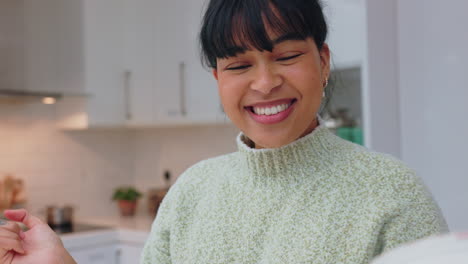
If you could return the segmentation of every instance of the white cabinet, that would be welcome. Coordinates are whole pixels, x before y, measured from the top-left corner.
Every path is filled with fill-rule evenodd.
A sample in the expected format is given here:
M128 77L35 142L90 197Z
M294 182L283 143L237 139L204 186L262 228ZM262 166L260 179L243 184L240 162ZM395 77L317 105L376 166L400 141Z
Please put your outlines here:
M109 229L107 230L86 232L80 233L65 234L61 236L62 241L65 247L78 264L132 264L139 263L140 257L149 232L126 229Z
M8 63L0 66L0 76L4 76L3 86L40 91L55 91L70 94L86 94L90 97L65 96L57 105L58 125L63 128L80 129L95 127L132 127L225 122L225 118L217 94L216 83L210 72L201 66L197 40L202 14L203 0L40 0L24 0L13 9L5 6L19 14L24 21L9 19L17 28L9 33L22 32L15 39L22 42L24 46L0 42L0 50ZM7 53L17 58L13 61ZM12 73L6 72L10 69L17 69Z
M125 45L124 44L124 33L125 17L123 0L83 0L82 14L83 36L83 49L85 81L85 91L91 95L87 100L87 105L86 110L88 114L88 121L90 125L120 125L124 123L126 119L126 114L128 105L126 96L127 80L124 58Z
M69 250L70 255L72 256L77 263L82 264L120 264L119 259L118 249L117 245L110 245L106 246L98 246L90 247L85 249L81 249ZM132 263L137 263L136 261Z
M70 29L74 27L79 28L81 33L76 42L83 45L67 43L66 47L71 47L74 55L70 57L69 64L78 63L81 67L66 65L65 68L81 77L77 82L90 97L86 100L74 98L63 100L58 107L58 115L61 127L72 128L105 127L109 126L126 127L143 127L224 122L224 117L217 94L216 83L210 72L204 69L200 63L197 39L202 13L203 0L190 1L186 0L86 0L74 1L69 0L61 4L61 11L69 14L81 11L81 15L71 15L74 20L64 23ZM71 8L80 4L81 8Z
M122 17L123 4L116 0L40 0L23 0L21 1L2 1L0 5L1 12L0 41L0 87L4 89L14 89L18 90L56 92L64 93L67 97L57 108L59 119L72 126L83 127L90 125L111 125L122 124L125 120L125 103L123 50L124 46L123 26L125 22ZM86 99L76 95L90 94L92 96Z
M143 248L143 244L140 245L138 244L120 243L119 248L119 260L118 264L134 264L139 262Z
M140 258L146 241L148 237L148 233L146 232L137 231L137 232L129 230L119 230L118 236L119 258L119 264L130 264L139 263Z
M209 120L222 123L227 119L223 111L218 94L217 83L211 72L211 70L203 67L200 60L198 36L201 26L202 18L208 1L204 0L185 0L186 23L186 32L185 36L189 39L184 43L188 43L186 48L187 52L186 59L187 64L186 75L187 82L186 83L187 89L186 93L187 101L188 117L193 120Z
M184 26L186 22L186 18L183 12L185 9L183 0L170 0L172 1L157 0L153 10L156 18L154 26L154 31L155 45L152 49L152 53L155 61L154 67L155 87L157 92L158 104L157 117L158 121L165 122L176 119L186 118L187 113L186 100L185 96L186 88L186 51L187 43L185 43L185 33Z
M126 0L126 14L127 24L125 29L126 35L125 63L128 70L128 77L130 112L130 123L136 126L161 124L173 120L181 119L186 116L185 100L184 93L185 89L184 48L184 16L175 15L183 8L181 0L162 1L144 0Z
M70 255L72 256L77 263L82 264L134 264L139 262L143 248L143 244L130 243L124 242L117 242L117 240L115 244L100 246L95 245L84 248L77 249L73 249L69 250Z
M154 108L158 105L154 98L154 86L151 80L153 61L149 53L150 48L154 48L154 42L146 31L155 24L146 15L149 10L140 7L143 0L132 1L128 0L81 0L77 1L67 0L68 5L63 5L61 12L71 15L77 12L76 19L72 22L68 20L67 23L72 24L77 30L73 31L80 45L65 45L76 55L70 58L70 63L78 63L81 67L70 70L75 74L81 77L81 88L77 89L88 94L89 98L66 98L59 103L58 108L59 127L71 129L80 129L98 127L126 127L136 125L149 125L154 124ZM79 8L72 9L71 5L79 5ZM147 13L139 14L142 10Z
M124 31L125 19L124 12L125 6L123 0L61 0L55 7L55 16L60 28L55 32L58 36L58 42L55 49L59 55L55 64L59 65L61 82L60 89L65 90L70 90L75 93L84 93L90 96L86 98L66 97L57 104L57 116L59 120L59 126L66 128L85 128L97 126L121 126L125 124L128 104L126 94L128 86L124 56L125 46L125 38Z
M357 67L361 67L365 58L366 48L366 28L365 5L363 0L324 0L324 10L327 20L329 28L329 33L327 41L331 49L332 67L338 69Z
M136 125L162 125L196 123L214 123L224 120L217 93L216 83L210 72L202 67L200 60L198 46L198 33L202 16L203 0L173 0L169 1L159 0L155 1L149 0L127 0L128 23L126 40L127 44L126 62L131 73L131 102L134 116L131 124Z

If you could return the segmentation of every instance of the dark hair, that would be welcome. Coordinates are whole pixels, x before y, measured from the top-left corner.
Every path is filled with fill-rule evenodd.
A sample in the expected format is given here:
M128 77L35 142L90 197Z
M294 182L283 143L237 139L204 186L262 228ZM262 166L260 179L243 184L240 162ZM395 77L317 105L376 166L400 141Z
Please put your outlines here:
M327 27L320 0L210 0L209 4L205 13L200 34L201 54L203 63L212 68L217 68L216 58L229 58L250 48L254 48L261 51L266 50L272 52L273 44L266 31L265 22L277 36L294 35L296 39L305 39L311 36L320 51L327 36Z

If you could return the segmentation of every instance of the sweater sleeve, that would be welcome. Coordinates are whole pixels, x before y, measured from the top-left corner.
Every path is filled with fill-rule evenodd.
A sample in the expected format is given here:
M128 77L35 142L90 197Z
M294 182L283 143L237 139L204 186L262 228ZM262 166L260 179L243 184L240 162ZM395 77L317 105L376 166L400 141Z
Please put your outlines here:
M151 231L149 236L143 249L140 261L141 264L171 264L170 245L170 216L171 206L173 198L172 198L174 190L172 188L167 194L163 200L160 206L155 219L152 225Z
M401 244L407 243L413 241L436 234L448 232L448 228L440 209L434 200L427 188L420 179L413 175L408 178L412 180L412 188L407 189L402 193L403 198L399 208L384 223L378 240L381 253L396 247Z

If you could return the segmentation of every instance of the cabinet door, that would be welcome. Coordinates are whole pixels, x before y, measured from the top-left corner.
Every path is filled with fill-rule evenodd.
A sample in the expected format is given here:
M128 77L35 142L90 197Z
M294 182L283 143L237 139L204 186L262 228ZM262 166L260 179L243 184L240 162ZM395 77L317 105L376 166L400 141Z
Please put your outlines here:
M186 63L185 58L186 50L185 35L187 32L185 28L187 21L183 11L187 9L183 0L173 0L169 1L163 0L157 0L153 16L155 17L154 30L155 44L153 56L154 64L154 71L153 73L156 93L157 115L158 122L163 122L184 118L187 114L187 110L185 98L186 88Z
M126 94L126 89L128 85L128 78L124 64L124 54L125 6L123 0L82 0L83 8L82 22L83 24L83 50L85 75L84 78L86 92L92 95L87 99L88 105L87 109L90 125L121 125L125 123L126 114L128 105Z
M86 249L73 250L69 250L71 255L77 263L82 264L119 264L118 249L116 245L111 245L109 246L103 246ZM133 262L136 263L138 262Z
M143 125L163 125L185 123L212 122L223 115L217 94L216 83L209 70L204 69L200 63L197 39L200 25L204 0L191 1L187 0L123 0L125 4L125 25L124 56L127 80L126 80L128 101L127 110L127 124L136 126Z
M132 264L139 263L140 258L143 248L144 245L132 244L121 243L119 251L119 261L121 261L117 264Z
M130 112L129 125L159 125L185 118L187 112L184 94L185 90L186 67L185 56L186 52L185 47L185 17L181 12L186 9L182 4L182 0L124 0L126 5L125 46L125 60L128 76Z
M126 81L127 111L126 116L128 125L150 125L155 123L156 119L158 103L156 95L155 78L155 65L156 61L154 55L156 48L155 30L157 1L151 0L124 0L125 4L125 36L124 43L125 49L124 56L126 72Z
M125 21L123 0L24 0L22 5L24 18L24 48L23 56L24 66L24 88L34 91L54 91L68 94L90 94L85 100L77 100L73 107L68 107L67 103L63 104L64 112L83 117L83 124L76 124L83 127L107 125L122 125L125 120L125 108L126 104L125 89L126 78L123 60L124 52L124 29ZM76 100L66 96L62 101L69 100ZM57 116L62 116L59 110Z
M204 0L185 0L186 9L186 29L185 27L187 41L185 41L187 50L186 59L187 64L186 73L186 101L188 112L188 118L195 121L223 122L225 119L218 94L217 85L216 81L212 74L211 69L202 65L200 58L199 41L198 37L200 30L204 11L208 2Z

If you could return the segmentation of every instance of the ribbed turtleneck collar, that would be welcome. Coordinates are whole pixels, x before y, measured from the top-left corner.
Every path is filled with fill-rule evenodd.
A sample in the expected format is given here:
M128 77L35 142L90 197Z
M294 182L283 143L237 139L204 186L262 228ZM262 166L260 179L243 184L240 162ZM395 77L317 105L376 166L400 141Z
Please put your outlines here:
M279 148L269 149L254 149L246 143L250 140L241 132L237 138L237 143L240 155L242 166L245 169L243 175L245 184L262 185L291 185L300 184L306 177L312 177L318 171L325 168L333 163L335 154L339 151L340 146L343 147L343 142L326 128L323 123L317 127L309 134L289 144Z

